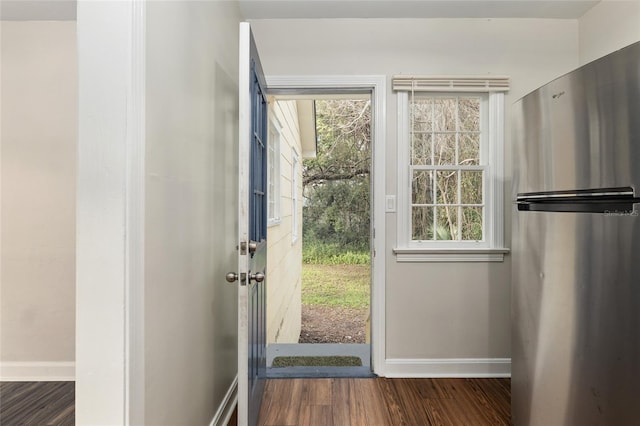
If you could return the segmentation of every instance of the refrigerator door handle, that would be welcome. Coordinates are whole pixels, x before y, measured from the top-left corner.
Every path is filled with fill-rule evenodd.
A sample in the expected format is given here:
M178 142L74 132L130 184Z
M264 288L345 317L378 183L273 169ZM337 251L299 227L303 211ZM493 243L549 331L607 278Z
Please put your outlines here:
M615 188L603 188L579 190L518 193L516 200L518 211L575 212L573 213L597 213L624 216L638 216L638 211L634 209L634 204L640 203L640 198L636 197L632 187L619 187Z

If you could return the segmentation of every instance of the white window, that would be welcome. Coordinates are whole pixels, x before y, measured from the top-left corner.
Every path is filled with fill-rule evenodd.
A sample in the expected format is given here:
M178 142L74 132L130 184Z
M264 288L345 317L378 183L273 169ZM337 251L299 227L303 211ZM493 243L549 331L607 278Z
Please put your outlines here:
M299 202L298 192L299 182L300 166L299 162L300 162L298 154L293 148L292 151L292 169L291 188L292 212L291 210L292 218L291 222L292 224L292 243L296 242L298 238L299 218L298 210Z
M280 167L280 153L281 135L282 127L277 119L272 116L269 122L268 146L267 159L267 198L268 226L276 225L280 223L281 219L280 214L280 182L281 178Z
M398 247L395 251L399 261L500 261L503 256L503 218L504 214L503 191L503 93L495 91L467 91L454 89L449 91L415 90L398 92L399 129L398 140L398 170L399 174L398 207Z

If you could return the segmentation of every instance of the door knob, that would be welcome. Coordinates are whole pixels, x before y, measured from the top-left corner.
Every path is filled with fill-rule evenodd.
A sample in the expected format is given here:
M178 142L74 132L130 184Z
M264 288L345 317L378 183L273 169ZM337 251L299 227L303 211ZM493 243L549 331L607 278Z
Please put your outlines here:
M257 249L258 245L258 243L254 241L249 241L248 243L244 241L243 240L240 244L240 250L241 254L246 254L248 248L249 253L255 253Z
M265 276L263 273L259 272L258 273L252 274L250 274L250 279L259 283L263 282L265 278Z
M263 282L265 278L265 277L264 273L259 272L254 274L249 274L249 277L250 281L255 281L259 283ZM237 281L239 277L237 273L233 272L228 272L225 276L226 281L230 283ZM242 273L240 278L243 285L244 285L246 274Z

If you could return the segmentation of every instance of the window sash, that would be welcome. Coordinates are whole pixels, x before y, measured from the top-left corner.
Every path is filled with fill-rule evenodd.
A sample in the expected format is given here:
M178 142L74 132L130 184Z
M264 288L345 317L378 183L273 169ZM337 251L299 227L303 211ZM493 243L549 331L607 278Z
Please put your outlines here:
M487 166L410 166L410 194L413 194L414 186L414 171L454 171L458 172L456 182L456 202L446 203L438 202L437 193L436 181L433 181L431 188L432 192L431 197L432 203L414 203L411 195L409 211L409 221L410 231L409 238L410 242L414 243L435 242L440 243L448 241L462 243L480 243L485 241L487 237L487 225L486 206L487 196L486 192L487 184ZM456 209L456 237L449 240L441 239L437 239L434 232L431 239L418 239L414 238L414 218L413 213L415 207L421 207L434 208L433 221L433 225L432 229L437 229L438 220L437 213L438 208L448 207ZM482 172L481 184L481 203L463 203L462 182L460 175L465 171ZM482 238L478 239L463 239L463 208L467 207L480 208L482 213Z
M271 111L271 118L269 128L269 136L267 142L267 217L268 225L275 225L281 222L280 213L280 181L281 177L280 168L280 154L281 132L281 126L278 120L274 116L273 111Z
M298 194L299 177L300 169L300 161L299 156L296 150L292 148L292 166L291 189L291 199L292 203L291 220L292 228L291 230L292 244L296 242L298 238L298 229L299 225L298 210L298 205L299 201Z
M488 148L489 142L487 138L489 128L488 123L488 100L489 98L487 93L468 93L464 92L446 93L427 93L429 94L411 92L404 95L408 97L409 139L408 143L409 157L409 164L413 164L411 153L415 144L415 135L430 135L431 165L435 165L435 152L436 136L443 135L454 135L456 144L455 149L455 161L459 162L460 135L479 135L479 156L478 161L479 165L488 165ZM460 129L456 120L456 130L440 130L416 131L414 124L414 115L411 106L417 100L456 99L456 117L458 114L458 107L460 99L471 99L475 98L479 100L480 104L479 130L473 131ZM435 103L433 105L431 121L435 123ZM451 164L451 166L464 166L464 164ZM443 164L439 166L444 166L447 164Z

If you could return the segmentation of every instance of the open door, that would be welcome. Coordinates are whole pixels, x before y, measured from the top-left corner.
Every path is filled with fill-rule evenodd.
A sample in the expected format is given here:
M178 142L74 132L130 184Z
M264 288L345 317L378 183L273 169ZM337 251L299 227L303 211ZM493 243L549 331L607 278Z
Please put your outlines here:
M238 283L238 425L255 425L258 419L266 372L266 254L267 207L266 200L267 171L266 166L267 110L266 85L264 76L249 24L240 23L239 112L239 218L238 273L236 277Z

